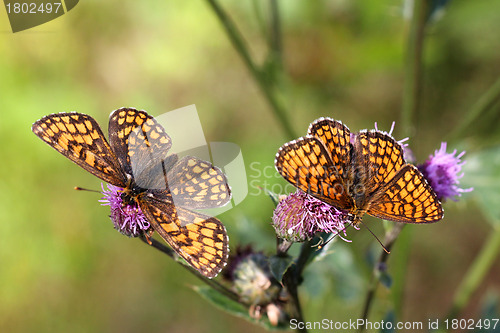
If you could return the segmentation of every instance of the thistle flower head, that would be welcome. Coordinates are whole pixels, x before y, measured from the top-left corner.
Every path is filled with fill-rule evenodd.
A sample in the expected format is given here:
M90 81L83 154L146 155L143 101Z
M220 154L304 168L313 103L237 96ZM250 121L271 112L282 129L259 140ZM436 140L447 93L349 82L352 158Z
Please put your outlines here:
M103 206L107 205L110 206L111 212L110 216L115 228L121 233L130 237L136 237L140 235L141 231L145 231L149 229L150 225L140 208L136 203L125 205L122 198L123 189L119 187L107 184L107 190L104 189L104 185L101 184L103 197L99 201Z
M465 154L465 150L457 155L456 156L457 150L455 150L451 153L447 153L446 150L447 145L446 142L442 142L440 149L435 151L434 155L430 155L426 162L418 167L433 188L439 199L443 200L447 199L458 200L455 198L461 196L461 193L473 191L473 188L463 189L459 188L459 179L464 175L461 172L462 165L466 162L462 162L461 158Z
M284 239L295 242L301 242L312 238L316 232L322 232L338 234L345 231L345 229L349 223L347 213L337 209L299 190L282 199L277 206L273 214L272 223L278 236Z
M238 263L233 272L233 281L235 290L243 301L249 304L256 305L266 305L271 303L277 299L281 289L279 284L274 278L269 270L268 259L263 253L252 253L241 259Z

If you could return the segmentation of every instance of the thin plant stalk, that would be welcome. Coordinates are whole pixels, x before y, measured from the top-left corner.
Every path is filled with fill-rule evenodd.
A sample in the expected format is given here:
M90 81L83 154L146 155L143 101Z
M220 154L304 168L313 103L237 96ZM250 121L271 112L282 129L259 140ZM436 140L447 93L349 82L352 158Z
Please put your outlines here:
M217 16L225 31L229 39L247 67L257 84L287 136L291 139L295 138L296 134L293 129L286 111L282 103L278 98L272 85L268 82L268 78L265 72L260 69L253 60L250 54L248 47L241 34L232 20L216 0L206 0Z
M139 238L145 243L151 246L167 255L176 261L182 264L182 266L188 270L205 283L216 290L230 299L239 303L242 303L238 295L232 291L216 281L208 278L202 275L195 269L189 265L184 264L181 259L173 250L162 243L153 238L146 239L146 237L142 236Z
M460 137L468 130L472 123L486 114L494 105L500 101L500 77L495 82L477 101L464 116L465 117L460 117L461 121L459 124L449 137L456 138Z
M390 256L385 250L383 250L373 270L369 289L366 295L362 312L361 317L366 322L368 318L373 302L375 298L375 294L379 284L379 273L378 271L379 267L385 266L385 262L386 263ZM404 226L402 223L398 223L392 228L387 232L384 241L384 245L387 251L390 251L399 237ZM358 330L360 333L365 331L365 325L363 324Z
M280 19L278 1L276 0L270 0L270 37L269 46L272 57L273 62L279 70L283 70L283 51L281 29L281 21Z
M500 252L500 227L496 227L493 233L491 233L488 239L477 256L475 257L474 261L465 275L455 293L451 310L446 318L451 319L456 318L468 303L472 295L482 282Z

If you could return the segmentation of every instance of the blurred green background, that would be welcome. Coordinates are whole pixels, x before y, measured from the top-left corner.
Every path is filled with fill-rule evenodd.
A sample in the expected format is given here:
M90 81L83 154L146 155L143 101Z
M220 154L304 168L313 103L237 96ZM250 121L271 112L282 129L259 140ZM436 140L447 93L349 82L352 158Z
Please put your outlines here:
M262 329L218 310L189 288L201 282L165 256L135 239L128 239L113 230L108 208L98 205L99 194L73 191L74 185L100 190L100 181L67 160L32 134L30 125L46 114L74 110L94 116L106 132L109 112L123 106L135 107L156 115L195 103L208 141L228 141L240 145L247 168L249 195L240 205L219 217L228 229L232 251L238 245L252 243L256 249L272 253L275 242L271 222L273 204L257 186L278 189L286 184L273 171L274 154L283 143L289 140L205 1L109 1L81 1L73 10L50 23L13 35L4 9L0 10L0 313L0 332L254 332ZM401 139L398 124L402 101L403 69L408 22L402 14L402 1L280 1L283 39L285 76L282 80L282 97L297 135L305 135L309 123L320 116L329 116L345 122L353 131L377 126L387 131L396 120L395 138ZM430 24L424 50L424 83L422 107L409 142L420 163L435 150L475 102L498 77L500 70L500 1L453 0L440 20ZM434 225L412 226L411 248L401 320L414 321L445 316L460 280L491 231L471 193L458 202L445 202L446 219ZM362 228L360 232L348 231L353 243L334 244L333 254L308 269L305 286L300 289L307 320L358 318L371 273L365 258L379 249L370 234ZM265 61L267 44L264 32L268 13L266 0L222 3L243 33L258 64ZM463 314L464 319L478 316L486 296L500 291L500 263L498 259ZM491 124L469 128L467 135L450 142L451 148L466 147L471 154L475 148L499 141ZM371 320L380 320L390 308L388 290L381 287ZM377 235L384 235L380 222L366 217L367 224Z

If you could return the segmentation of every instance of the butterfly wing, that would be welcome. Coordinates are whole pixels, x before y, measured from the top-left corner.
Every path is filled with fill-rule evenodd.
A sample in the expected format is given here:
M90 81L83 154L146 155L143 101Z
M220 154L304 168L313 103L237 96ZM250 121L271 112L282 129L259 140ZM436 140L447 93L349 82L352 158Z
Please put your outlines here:
M282 146L276 155L275 164L277 171L289 182L303 191L338 208L349 210L353 205L352 199L348 194L345 180L339 170L342 165L335 164L332 160L331 155L326 149L323 143L317 137L307 136L290 142Z
M139 202L141 209L152 226L156 230L175 252L181 256L189 264L202 274L210 278L215 277L226 264L229 250L228 245L228 238L226 230L224 226L218 219L184 209L171 203L166 200L159 200L153 196L147 195Z
M436 222L440 220L444 217L443 207L431 187L417 168L407 163L403 168L400 169L394 178L383 187L381 193L374 197L367 211L368 214L379 218L398 222L415 223L425 223Z
M230 189L225 176L221 170L210 163L194 157L187 156L182 159L168 172L167 176L170 192L176 205L192 209L204 209L221 207L229 202L231 195Z
M81 167L104 181L123 188L126 178L121 169L120 164L116 156L111 149L98 124L93 118L87 115L73 112L69 113L61 113L48 115L35 122L32 126L32 131L45 142L72 161Z
M110 145L118 158L121 165L126 173L133 176L137 185L143 188L167 188L166 179L166 173L177 160L176 155L167 156L172 145L170 137L166 133L163 127L151 116L144 111L140 111L132 108L122 108L112 112L109 121L109 125Z
M402 147L390 136L379 131L364 131L355 135L355 138L353 143L354 147L354 169L353 169L355 182L358 186L358 191L364 193L365 199L374 196L378 190L396 176L399 171L405 164ZM364 206L364 203L358 203L358 207Z
M349 178L348 174L351 168L351 152L352 146L350 143L350 130L339 121L334 120L330 118L320 118L309 125L308 135L318 138L322 142L330 156L337 173L341 178L347 179Z

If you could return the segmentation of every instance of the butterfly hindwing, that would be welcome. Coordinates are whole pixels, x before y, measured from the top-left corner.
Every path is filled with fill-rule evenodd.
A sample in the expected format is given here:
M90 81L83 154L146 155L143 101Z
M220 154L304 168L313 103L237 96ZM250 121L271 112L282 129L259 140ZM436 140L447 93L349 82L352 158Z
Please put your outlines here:
M32 131L45 142L72 161L81 167L104 181L116 186L124 187L126 178L121 170L120 165L116 156L113 152L97 122L90 116L83 114L73 112L69 113L63 113L53 114L43 117L32 125Z
M402 147L391 136L379 131L364 131L355 135L355 140L354 144L355 152L355 167L354 171L357 177L357 182L363 184L367 196L372 196L381 187L395 177L398 172L405 164Z
M382 188L382 193L373 198L367 213L378 218L400 222L413 223L427 223L439 221L443 218L444 213L440 202L432 189L419 170L414 165L406 164L397 174L393 179Z
M151 196L148 196L139 202L141 209L150 223L158 233L170 246L170 247L193 267L204 275L210 278L215 277L226 264L229 250L228 245L228 239L225 227L218 219L177 206L170 202L163 200L158 200Z
M187 207L194 209L204 209L221 207L229 202L231 194L225 175L220 169L214 166L209 162L201 160L195 157L187 156L182 159L168 172L167 176L170 192L176 205Z

